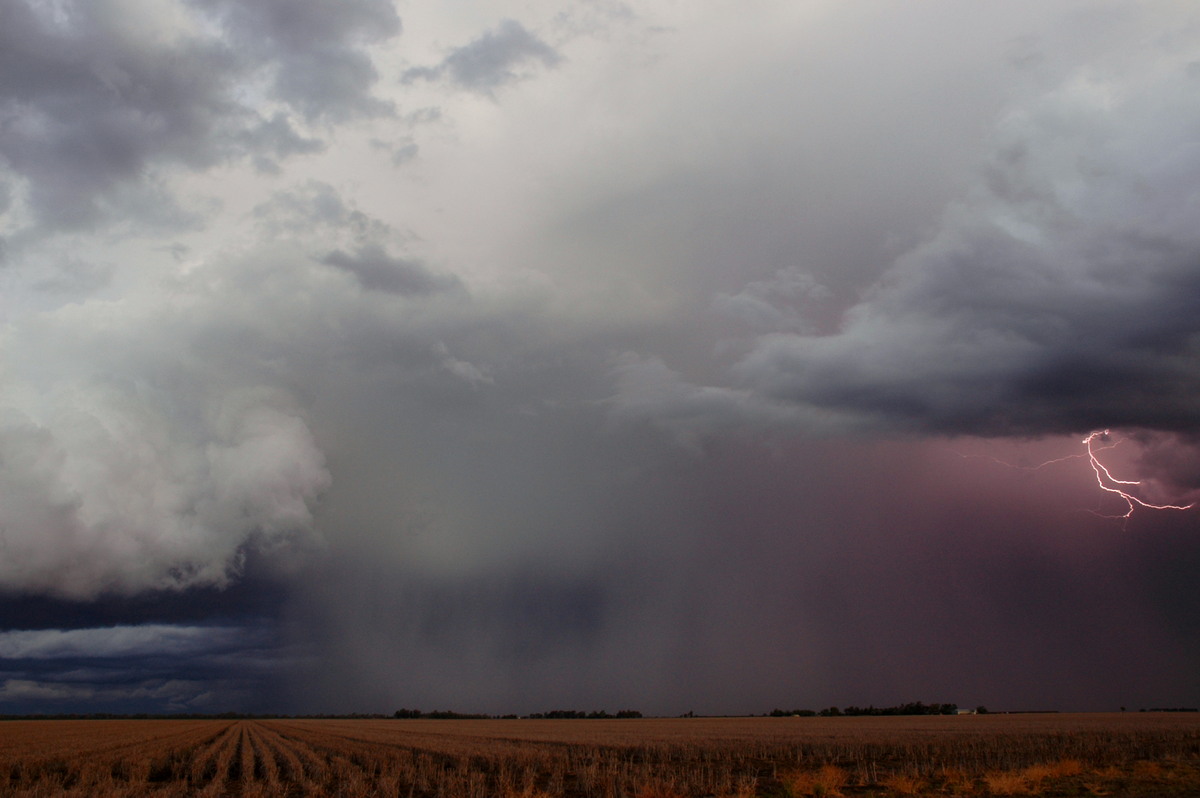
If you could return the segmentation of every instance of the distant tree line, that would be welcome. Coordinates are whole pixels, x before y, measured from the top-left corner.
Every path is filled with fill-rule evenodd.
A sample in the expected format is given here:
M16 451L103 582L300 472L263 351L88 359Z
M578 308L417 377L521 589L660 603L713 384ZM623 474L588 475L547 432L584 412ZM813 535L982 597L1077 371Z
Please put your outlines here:
M642 718L642 713L635 710L620 710L614 715L602 710L588 712L577 710L553 710L542 713L533 713L524 716L512 715L494 715L460 713L447 710L424 712L418 709L401 708L394 713L393 717L399 719L571 719L611 719Z
M218 713L44 713L0 714L0 722L20 720L98 720L121 719L144 720L194 720L217 719L240 720L280 719L385 719L389 718L406 719L628 719L644 717L641 712L634 710L621 710L613 714L603 711L557 710L520 716L515 714L495 715L438 710L428 712L403 708L395 711L391 716L380 713L338 713L316 714L246 713L229 711ZM914 702L890 707L859 706L831 707L820 710L804 709L784 710L776 708L767 714L771 717L801 716L808 717L930 715L948 715L957 713L958 705L950 703L931 703ZM1139 712L1198 712L1197 707L1168 707L1140 708ZM1020 713L1008 712L1003 714L1052 713L1057 710L1025 710ZM988 708L979 705L974 711L978 714L988 714ZM687 712L679 717L695 717L695 713Z
M428 712L424 712L418 709L411 709L401 708L393 713L393 717L399 719L429 719L452 720L477 719L491 719L495 716L485 714L461 713L449 710L436 710Z
M949 703L940 703L926 704L920 701L889 707L876 707L872 705L867 707L850 706L840 709L835 706L820 710L802 709L787 711L775 709L768 714L772 717L801 716L803 717L874 716L927 715L949 715L956 714L958 710L957 704ZM986 713L986 708L980 707L975 711Z
M526 716L531 719L622 719L639 718L643 717L640 711L624 709L619 711L613 716L603 710L588 712L573 710L554 710L544 713L534 713Z

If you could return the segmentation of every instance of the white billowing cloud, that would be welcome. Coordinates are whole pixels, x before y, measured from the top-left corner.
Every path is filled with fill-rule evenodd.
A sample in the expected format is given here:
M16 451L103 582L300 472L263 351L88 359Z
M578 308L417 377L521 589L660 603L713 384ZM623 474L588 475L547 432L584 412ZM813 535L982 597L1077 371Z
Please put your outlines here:
M226 281L204 274L141 289L116 300L94 300L23 318L9 327L0 343L8 367L3 378L0 475L0 583L8 588L77 597L113 592L224 584L236 575L246 546L272 547L287 541L313 540L312 506L331 479L300 404L270 371L285 332L269 329L270 315L256 321L222 296Z
M9 402L0 432L4 453L0 471L0 547L0 583L11 589L85 598L106 591L121 592L225 584L238 574L245 546L268 546L312 536L311 506L330 480L323 458L293 400L276 390L247 388L216 394L210 390L188 398L187 408L148 382L95 379L67 379L35 398L36 407L16 408Z
M0 585L10 590L87 599L101 594L228 585L251 549L283 564L325 543L315 519L320 499L334 481L325 451L340 424L391 424L381 383L446 399L473 394L495 382L487 367L463 349L461 338L487 337L498 323L485 303L474 300L460 280L390 251L387 226L348 208L328 186L304 187L278 199L258 217L264 242L201 257L162 258L159 279L123 270L119 293L15 316L0 339L7 369L0 381ZM338 402L363 402L373 409L364 420ZM360 393L359 382L378 386Z

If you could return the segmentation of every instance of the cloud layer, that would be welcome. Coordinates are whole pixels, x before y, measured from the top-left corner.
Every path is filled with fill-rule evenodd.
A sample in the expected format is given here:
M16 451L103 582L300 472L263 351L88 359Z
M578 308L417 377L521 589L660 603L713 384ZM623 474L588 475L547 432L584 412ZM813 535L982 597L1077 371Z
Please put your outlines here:
M893 261L829 331L820 308L798 307L794 298L830 296L813 274L780 272L774 281L752 281L739 293L718 294L716 307L758 333L729 371L733 380L701 390L662 367L653 378L645 365L621 365L625 386L643 385L641 394L619 395L622 411L645 415L722 417L790 419L800 427L1024 437L1120 426L1195 433L1199 355L1194 322L1200 289L1195 264L1200 245L1190 214L1200 200L1189 176L1200 170L1193 133L1198 119L1183 98L1195 88L1197 49L1182 36L1165 52L1156 40L1066 71L1041 90L1005 109L987 140L989 151L972 185L945 209L933 235ZM661 407L646 407L644 387L653 380L662 396Z
M400 6L386 0L118 0L0 3L0 596L1 707L259 707L291 711L389 711L401 705L504 712L574 706L670 713L919 700L1088 709L1195 702L1195 514L1140 514L1118 521L1080 451L1079 432L1113 428L1112 468L1148 496L1182 502L1196 490L1200 240L1195 233L1200 16L1176 3L859 6L831 2L720 4L590 2Z
M1051 433L1117 426L1196 431L1198 351L1194 320L1200 288L1195 264L1200 245L1191 216L1200 199L1189 176L1200 172L1200 155L1192 136L1199 119L1181 99L1195 88L1197 51L1189 49L1170 57L1142 52L1121 70L1082 68L1034 102L1008 111L994 135L995 150L974 193L950 209L937 236L898 260L865 300L848 311L839 332L825 337L773 335L760 339L735 369L743 383L770 398L819 408L853 421L927 431L998 435Z
M203 224L164 185L172 169L207 170L250 155L269 169L280 159L321 149L321 141L297 129L297 115L308 122L387 112L389 105L370 94L378 75L362 46L385 41L400 32L400 21L390 3L180 3L64 2L49 6L6 0L0 8L3 20L0 67L7 77L0 89L0 117L6 121L1 150L12 219L8 229L20 240L42 231L79 230L105 223L138 223L174 227Z

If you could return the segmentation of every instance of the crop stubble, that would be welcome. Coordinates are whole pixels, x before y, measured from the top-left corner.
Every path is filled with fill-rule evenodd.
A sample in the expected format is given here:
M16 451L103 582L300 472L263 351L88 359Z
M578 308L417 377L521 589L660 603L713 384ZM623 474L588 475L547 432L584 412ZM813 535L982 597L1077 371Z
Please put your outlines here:
M1200 795L1200 716L1189 713L913 717L464 721L414 720L140 720L16 721L0 723L0 796L141 796L356 796L379 795L456 798L571 796L581 798L804 795L1007 794Z

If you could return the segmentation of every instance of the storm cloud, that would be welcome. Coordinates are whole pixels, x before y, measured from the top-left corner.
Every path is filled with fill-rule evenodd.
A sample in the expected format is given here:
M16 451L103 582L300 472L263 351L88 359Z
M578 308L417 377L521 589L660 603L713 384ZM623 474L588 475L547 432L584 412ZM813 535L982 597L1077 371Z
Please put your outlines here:
M1200 16L1180 4L877 5L554 2L401 7L387 0L114 0L45 4L0 0L0 629L0 711L391 711L401 706L501 713L571 707L671 714L926 700L1006 708L1090 709L1196 703L1199 654L1192 573L1200 561L1195 511L1125 511L1097 482L1080 443L1086 431L1106 428L1104 462L1149 499L1186 504L1200 487L1197 404L1200 243L1195 229Z
M710 406L717 424L721 409L741 404L747 424L760 416L789 417L800 427L952 435L1031 436L1123 427L1195 433L1200 359L1194 321L1200 302L1200 245L1190 211L1200 200L1195 187L1200 155L1193 137L1198 118L1184 98L1195 90L1197 49L1184 40L1163 53L1161 41L1133 47L1114 64L1106 58L1069 70L1048 87L1003 111L986 140L990 151L962 195L947 206L932 236L890 263L876 282L831 325L812 302L831 295L810 272L780 272L774 281L752 281L738 293L717 294L716 307L757 333L729 370L730 380L703 389L662 368L656 380L666 419L680 414L685 404ZM649 371L624 362L618 369L627 386L649 384ZM621 412L651 413L642 398L619 393Z
M1193 48L1166 58L1156 50L1136 54L1123 70L1083 68L1029 105L1009 110L994 133L995 149L973 191L947 211L943 227L931 240L896 261L863 302L848 310L839 331L829 336L764 335L735 368L741 383L772 399L815 407L856 422L932 432L999 435L1052 433L1121 426L1195 432L1199 420L1196 402L1200 365L1194 322L1200 303L1200 242L1190 214L1200 200L1193 177L1200 173L1200 152L1193 138L1198 119L1184 98L1197 88Z

